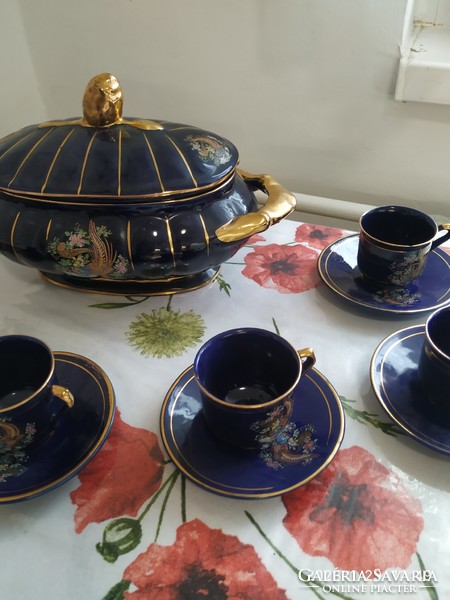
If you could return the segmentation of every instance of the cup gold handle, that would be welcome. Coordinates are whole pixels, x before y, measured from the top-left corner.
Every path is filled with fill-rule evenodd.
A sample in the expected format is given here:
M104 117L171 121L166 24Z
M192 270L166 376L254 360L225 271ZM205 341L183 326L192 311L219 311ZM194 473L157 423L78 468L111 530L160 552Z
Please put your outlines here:
M268 175L261 174L257 175L238 169L237 172L249 185L259 189L267 194L268 198L265 204L260 210L242 215L235 218L218 228L215 233L220 241L225 242L233 242L248 238L267 229L289 215L294 209L296 205L296 199L294 195Z
M70 390L62 386L57 385L53 385L51 391L52 395L56 396L66 403L69 408L72 408L74 404L74 397Z
M309 370L316 362L316 357L314 351L311 347L308 347L297 351L298 354L302 363L302 374Z

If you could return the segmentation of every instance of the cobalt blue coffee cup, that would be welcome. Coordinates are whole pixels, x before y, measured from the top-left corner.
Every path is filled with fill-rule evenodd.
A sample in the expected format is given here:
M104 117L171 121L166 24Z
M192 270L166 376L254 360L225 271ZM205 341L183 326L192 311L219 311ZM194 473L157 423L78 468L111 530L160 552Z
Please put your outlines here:
M194 373L201 392L203 413L210 431L222 440L240 448L251 449L257 448L274 440L287 427L293 406L293 393L302 375L315 364L315 356L311 347L297 351L283 338L272 332L256 328L240 328L223 332L210 339L199 349L194 362Z
M437 226L433 219L421 211L403 206L380 206L365 212L360 219L360 234L357 261L363 281L370 287L378 289L392 289L405 287L419 277L423 270L430 251L450 238L450 224ZM438 235L442 230L446 230L446 234Z
M68 389L57 384L55 380L55 360L53 354L47 345L38 339L22 335L0 336L0 458L9 463L14 454L38 446L48 438L55 426L62 410L74 405L74 397Z
M425 338L419 361L418 370L420 380L426 397L436 406L450 411L450 307L445 307L433 313L428 319L425 325Z

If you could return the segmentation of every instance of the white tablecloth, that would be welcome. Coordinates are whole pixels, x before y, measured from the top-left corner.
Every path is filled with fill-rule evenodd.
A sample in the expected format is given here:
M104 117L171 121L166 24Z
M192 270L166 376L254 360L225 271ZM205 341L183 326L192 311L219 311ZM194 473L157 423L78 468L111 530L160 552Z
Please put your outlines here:
M450 597L449 459L400 434L382 410L370 385L369 364L376 346L387 335L406 326L425 322L427 313L397 316L360 309L339 299L319 280L316 265L320 250L345 232L286 220L254 239L221 269L219 278L201 289L183 294L145 298L96 295L64 290L46 283L36 271L0 258L1 334L21 333L41 338L54 350L80 354L97 363L108 375L116 393L117 411L109 437L95 458L76 477L43 495L23 502L0 506L0 548L1 598L12 600L61 600L117 598L188 600L202 598L243 600L383 597L425 599ZM164 450L159 431L160 405L175 378L190 365L202 342L222 330L241 326L255 326L278 331L296 347L313 346L317 356L316 368L327 377L343 399L346 416L346 435L334 461L316 480L284 496L261 500L240 500L212 494L179 476ZM434 587L425 587L417 572L428 569ZM304 579L314 574L319 586L299 579L300 570ZM159 326L166 335L158 336Z

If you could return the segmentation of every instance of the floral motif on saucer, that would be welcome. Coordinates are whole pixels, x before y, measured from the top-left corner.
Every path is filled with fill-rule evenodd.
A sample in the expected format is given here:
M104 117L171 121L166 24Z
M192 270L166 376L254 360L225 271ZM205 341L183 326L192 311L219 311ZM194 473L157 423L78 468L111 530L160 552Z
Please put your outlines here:
M33 424L30 424L29 437L14 447L14 451L8 454L4 445L0 457L0 504L4 504L27 500L45 493L61 485L76 475L94 456L106 440L113 421L115 409L115 396L110 380L101 368L88 358L72 353L54 352L56 378L72 390L76 403L61 416L54 431L47 441L40 446L27 451L27 447L33 435ZM8 428L8 432L13 435L13 430Z
M211 434L205 423L202 410L200 391L194 377L192 365L182 373L173 384L165 397L161 411L160 425L163 442L167 452L178 468L192 481L204 489L223 496L246 499L275 497L308 483L328 466L337 452L343 439L345 423L344 414L340 400L332 385L320 372L313 368L303 375L294 393L294 408L287 427L273 440L268 441L258 450L241 450L223 442Z
M318 455L314 453L317 445L317 439L313 437L315 430L314 424L307 424L300 427L294 422L289 420L292 409L292 403L289 399L288 415L281 406L268 412L264 421L259 420L251 425L251 429L255 432L256 440L260 446L259 455L270 468L276 469L302 462L306 464Z
M0 483L4 482L10 477L18 476L26 470L30 456L28 448L34 441L36 431L34 423L26 423L24 434L18 427L12 423L10 418L0 419Z
M436 407L427 399L426 388L419 379L417 369L419 359L425 336L425 328L423 324L409 327L396 332L385 338L378 346L375 351L371 362L370 371L371 383L376 396L382 407L391 418L403 431L407 435L424 445L440 453L450 456L450 413Z
M374 291L367 288L363 282L357 264L357 257L359 238L359 234L353 234L335 241L323 250L318 259L318 271L321 278L328 288L345 300L361 307L396 314L410 314L434 310L450 302L450 256L444 252L441 248L437 248L430 252L426 265L421 275L412 283L400 290L382 290Z
M276 439L263 444L259 452L259 457L265 461L268 467L276 469L284 468L290 465L303 463L308 464L319 455L315 452L317 447L318 441L314 436L316 430L314 425L308 424L298 427L296 423L291 421L281 433L277 435Z

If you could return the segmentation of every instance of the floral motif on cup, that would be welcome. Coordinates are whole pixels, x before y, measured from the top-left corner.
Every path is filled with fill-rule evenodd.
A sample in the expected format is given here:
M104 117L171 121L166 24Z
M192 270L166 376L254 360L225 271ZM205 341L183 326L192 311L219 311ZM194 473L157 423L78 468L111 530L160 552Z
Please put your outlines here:
M27 464L29 460L29 454L27 449L34 441L36 430L34 423L26 423L24 431L22 430L9 419L0 419L0 483L5 482L8 478L20 475L27 470Z
M231 159L231 154L228 148L218 140L211 136L203 135L190 135L185 138L189 143L192 149L197 152L200 159L205 163L212 163L217 166L227 164Z
M409 283L418 277L422 270L424 263L424 258L423 253L415 252L407 255L401 260L393 262L389 267L389 273L388 278L391 283L395 285L404 285Z
M283 502L287 512L282 522L303 551L313 556L327 557L338 569L361 571L379 569L383 571L389 568L406 568L410 563L423 527L422 507L418 499L410 495L396 475L376 460L371 453L358 445L339 451L333 462L315 479L301 488L283 496Z
M219 600L287 600L286 592L278 587L273 577L267 570L253 547L243 543L234 535L225 534L221 529L211 529L199 519L195 519L178 526L175 542L169 546L153 543L126 568L123 577L124 581L136 586L136 590L123 593L123 597L127 600L150 598L172 600L209 598Z
M311 424L299 428L294 422L288 422L293 408L290 400L286 400L283 404L268 412L265 419L256 421L250 427L255 433L255 441L260 448L259 456L270 468L279 469L289 465L302 463L307 464L316 456L315 452L317 445L317 440L313 438L314 428Z
M116 252L107 238L112 234L106 226L97 226L91 219L87 232L77 223L71 231L65 231L65 239L55 238L48 244L48 251L63 269L65 273L79 275L86 277L96 277L123 278L129 272L129 260Z
M274 440L263 445L260 450L259 455L270 468L279 469L292 465L305 464L309 464L314 458L318 456L316 452L317 446L317 440L314 436L315 430L314 426L310 424L300 427L294 422L290 422L284 429Z
M267 412L264 419L260 419L251 424L250 428L255 432L255 441L259 444L271 443L284 429L289 422L289 418L292 412L292 402L290 399L286 399L283 403L278 404L273 410Z

